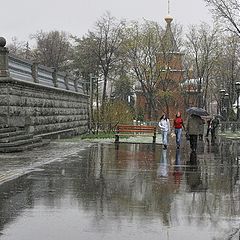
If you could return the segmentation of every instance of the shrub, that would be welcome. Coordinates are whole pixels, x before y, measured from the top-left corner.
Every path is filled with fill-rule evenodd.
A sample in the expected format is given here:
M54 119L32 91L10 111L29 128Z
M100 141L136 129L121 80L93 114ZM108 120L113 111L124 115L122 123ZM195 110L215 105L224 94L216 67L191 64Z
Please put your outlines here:
M114 131L117 124L131 124L133 120L133 114L131 109L127 103L119 101L110 101L106 103L105 104L103 113L99 115L99 119L100 121L98 125L100 130L106 131L109 132ZM97 113L95 110L94 114L94 118L96 121L97 117ZM95 120L95 125L97 125L97 123ZM100 111L101 113L101 108Z

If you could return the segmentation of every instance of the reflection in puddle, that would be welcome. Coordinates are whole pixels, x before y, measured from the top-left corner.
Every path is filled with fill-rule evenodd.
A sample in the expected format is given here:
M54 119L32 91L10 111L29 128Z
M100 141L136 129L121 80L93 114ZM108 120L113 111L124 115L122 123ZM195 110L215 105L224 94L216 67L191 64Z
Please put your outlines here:
M0 205L0 225L1 239L16 239L20 240L35 239L49 239L53 240L70 239L138 239L186 239L228 239L234 232L234 238L238 234L240 221L239 186L239 162L237 156L238 150L230 151L228 144L220 145L217 153L205 150L197 153L189 153L184 149L172 149L162 150L162 147L149 144L96 144L85 151L71 157L65 161L54 163L44 166L45 171L37 171L12 183L8 186L1 186Z
M167 177L168 175L168 167L167 154L167 150L165 149L163 150L162 151L162 152L159 166L157 170L158 176L161 177Z

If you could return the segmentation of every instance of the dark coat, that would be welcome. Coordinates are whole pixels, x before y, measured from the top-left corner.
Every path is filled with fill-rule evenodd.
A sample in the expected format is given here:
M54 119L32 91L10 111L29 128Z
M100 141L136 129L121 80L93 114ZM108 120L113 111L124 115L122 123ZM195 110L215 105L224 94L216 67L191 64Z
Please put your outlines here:
M200 125L201 126L203 122L202 121L201 117L196 115L193 115L189 116L189 117L187 121L187 128L186 128L188 133L190 134L188 135L197 135L201 134L200 129L201 129Z

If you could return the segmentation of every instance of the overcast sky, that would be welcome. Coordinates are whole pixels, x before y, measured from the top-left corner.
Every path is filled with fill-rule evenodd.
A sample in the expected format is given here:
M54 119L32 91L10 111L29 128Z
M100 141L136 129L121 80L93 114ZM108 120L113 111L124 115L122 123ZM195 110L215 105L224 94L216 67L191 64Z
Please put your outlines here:
M0 35L6 38L9 43L13 37L17 37L21 41L25 41L29 39L29 35L41 30L46 31L54 30L65 31L74 35L81 36L87 33L88 29L92 29L95 21L107 11L110 11L111 14L119 19L136 20L140 20L144 18L150 20L158 21L161 25L165 24L163 19L167 14L167 0L86 0L3 0L0 4L1 11L0 16ZM203 0L170 0L170 15L174 17L174 21L183 25L185 29L191 24L200 24L202 20L210 24L212 23L211 16Z

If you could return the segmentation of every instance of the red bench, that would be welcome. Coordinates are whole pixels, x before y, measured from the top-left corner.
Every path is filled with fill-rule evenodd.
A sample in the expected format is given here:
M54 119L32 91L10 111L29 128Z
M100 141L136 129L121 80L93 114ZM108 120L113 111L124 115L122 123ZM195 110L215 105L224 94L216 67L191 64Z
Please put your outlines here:
M115 138L115 143L119 143L119 137L122 136L131 136L138 137L136 136L145 137L153 137L153 143L157 142L156 141L156 128L155 126L151 126L133 125L117 125L116 129Z

